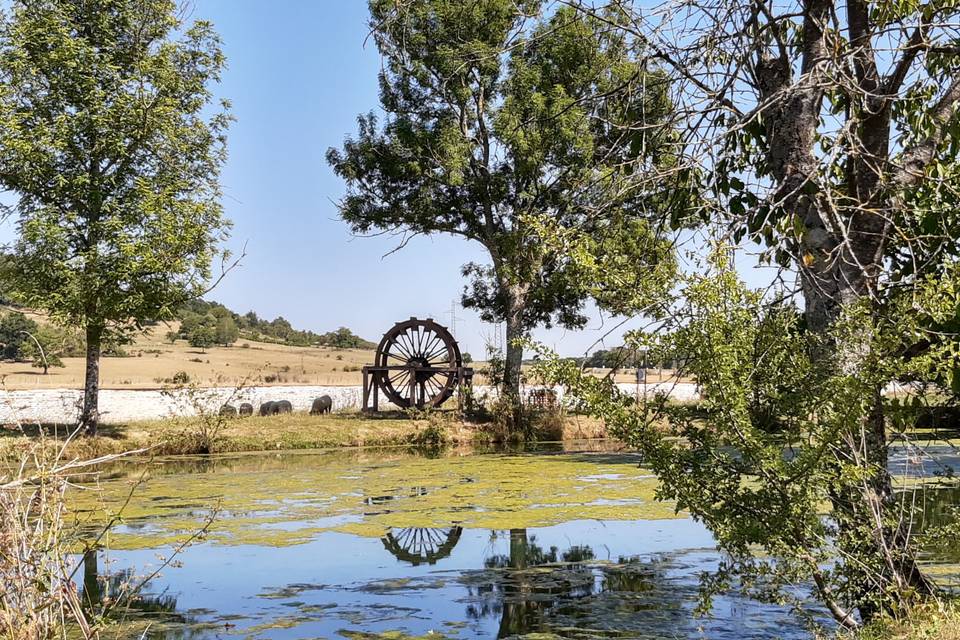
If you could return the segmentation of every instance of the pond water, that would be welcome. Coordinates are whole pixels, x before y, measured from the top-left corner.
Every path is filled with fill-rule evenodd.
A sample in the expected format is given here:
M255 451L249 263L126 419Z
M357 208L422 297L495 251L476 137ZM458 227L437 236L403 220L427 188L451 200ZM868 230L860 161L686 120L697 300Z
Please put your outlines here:
M711 616L694 616L700 575L719 562L710 533L672 505L654 500L656 480L635 455L581 443L566 449L503 453L449 453L433 457L407 450L260 454L140 462L118 466L102 477L101 490L82 493L76 510L95 519L123 510L100 551L83 557L85 598L105 598L123 582L158 569L178 543L210 523L205 538L188 547L148 583L132 614L150 622L148 636L172 638L522 638L811 638L811 631L795 613L733 594L715 600ZM928 491L929 519L942 521L959 496ZM931 560L956 562L954 549L931 550ZM811 619L826 620L812 605Z

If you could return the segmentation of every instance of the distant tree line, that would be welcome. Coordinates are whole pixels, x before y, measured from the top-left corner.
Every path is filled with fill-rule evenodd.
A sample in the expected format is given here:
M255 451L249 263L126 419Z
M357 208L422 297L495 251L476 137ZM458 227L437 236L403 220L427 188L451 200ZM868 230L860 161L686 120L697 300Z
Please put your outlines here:
M668 369L674 369L678 365L675 360L667 359L663 360L658 357L656 360L649 358L645 361L644 353L634 348L623 346L607 349L600 349L593 352L587 357L578 357L564 358L565 361L571 362L578 367L606 369L631 369L645 366L650 367L662 367ZM537 360L525 360L525 364L534 364Z
M229 346L241 338L251 340L297 346L325 346L339 348L373 349L375 344L356 335L346 327L322 334L307 330L294 329L290 322L281 316L271 320L260 318L253 310L241 315L219 303L202 300L194 300L184 305L177 314L181 322L180 331L167 333L167 337L172 341L179 339L187 340L193 347L204 348L218 345Z
M0 316L0 359L7 361L22 362L31 362L34 367L43 368L45 374L50 367L63 367L62 357L83 357L85 353L85 342L82 333L75 329L67 328L54 324L40 324L20 311L13 310ZM104 345L103 356L123 356L127 354L116 340Z

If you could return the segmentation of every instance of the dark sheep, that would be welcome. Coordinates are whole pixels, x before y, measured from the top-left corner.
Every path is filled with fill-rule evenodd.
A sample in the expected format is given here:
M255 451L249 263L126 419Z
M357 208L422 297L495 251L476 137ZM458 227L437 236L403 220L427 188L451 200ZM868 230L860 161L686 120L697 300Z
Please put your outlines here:
M247 416L251 416L253 413L253 405L250 403L242 403L239 408L239 416L243 417Z
M274 414L292 413L293 409L291 402L284 400L275 403L274 408Z
M314 399L310 412L311 415L318 415L332 412L332 399L328 394Z
M268 401L261 404L259 410L259 415L262 416L274 415L276 413L275 408L276 402L272 401Z
M234 417L238 415L237 408L229 404L224 404L219 411L219 416L230 417Z

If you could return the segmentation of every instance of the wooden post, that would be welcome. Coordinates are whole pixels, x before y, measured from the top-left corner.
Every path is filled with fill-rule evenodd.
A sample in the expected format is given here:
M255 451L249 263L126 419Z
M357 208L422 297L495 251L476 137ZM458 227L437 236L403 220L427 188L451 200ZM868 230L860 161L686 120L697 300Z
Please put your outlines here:
M410 380L408 389L409 403L410 407L414 409L417 405L416 400L416 371L411 367L410 376Z
M362 368L362 379L363 383L362 390L362 410L366 413L369 409L369 383L370 373L367 366Z

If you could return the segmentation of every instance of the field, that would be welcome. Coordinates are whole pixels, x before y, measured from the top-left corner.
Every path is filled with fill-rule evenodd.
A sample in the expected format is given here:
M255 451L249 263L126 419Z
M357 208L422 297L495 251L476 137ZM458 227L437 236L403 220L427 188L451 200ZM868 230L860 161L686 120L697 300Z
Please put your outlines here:
M370 350L288 346L242 339L230 347L214 347L202 350L190 346L182 339L172 344L164 338L166 332L178 329L178 322L153 327L124 348L126 357L104 357L101 361L101 386L108 389L148 389L164 387L177 372L186 372L192 381L204 386L231 386L239 384L280 385L358 386L362 383L361 367L373 362L374 352ZM27 362L0 362L0 379L5 389L82 388L84 373L84 358L63 358L64 367L51 367L47 375ZM650 369L647 373L648 384L671 379L673 372ZM620 383L634 383L636 379L633 370L617 372L615 380ZM27 315L41 324L47 321L43 316L26 311ZM590 369L591 374L602 376L609 372L605 369ZM485 379L478 375L475 384L486 384ZM483 369L483 363L473 363L475 369Z
M372 363L374 351L317 347L295 347L250 341L241 339L231 347L215 347L204 350L191 347L182 339L173 344L164 339L164 335L178 326L173 324L154 327L145 335L138 337L134 343L124 347L127 357L104 357L101 362L101 380L103 388L139 389L160 387L178 371L186 372L192 381L211 386L217 385L230 386L246 380L260 384L295 385L361 385L361 366ZM84 358L63 358L64 368L52 367L46 375L26 362L0 362L0 376L6 389L73 388L82 387L84 374Z

